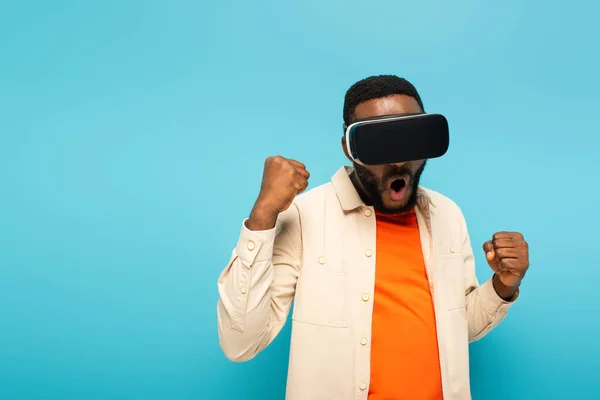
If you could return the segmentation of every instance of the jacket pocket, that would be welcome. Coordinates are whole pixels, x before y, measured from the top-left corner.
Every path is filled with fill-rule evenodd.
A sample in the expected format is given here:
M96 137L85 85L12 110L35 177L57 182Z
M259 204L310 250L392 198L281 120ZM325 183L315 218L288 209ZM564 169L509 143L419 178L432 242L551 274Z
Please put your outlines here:
M347 319L346 300L348 289L348 275L344 272L317 264L315 265L305 265L301 271L297 284L292 319L296 322L339 328L347 328Z

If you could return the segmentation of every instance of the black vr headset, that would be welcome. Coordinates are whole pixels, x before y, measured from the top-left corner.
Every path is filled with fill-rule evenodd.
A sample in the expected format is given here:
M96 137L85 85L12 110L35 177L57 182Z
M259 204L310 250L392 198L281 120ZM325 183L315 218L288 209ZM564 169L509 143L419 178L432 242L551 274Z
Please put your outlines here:
M440 114L403 114L399 115L389 115L359 120L354 122L347 127L344 123L345 138L347 151L353 161L360 165L372 165L391 164L416 160L437 158L442 156L447 152L449 145L449 130L446 118Z

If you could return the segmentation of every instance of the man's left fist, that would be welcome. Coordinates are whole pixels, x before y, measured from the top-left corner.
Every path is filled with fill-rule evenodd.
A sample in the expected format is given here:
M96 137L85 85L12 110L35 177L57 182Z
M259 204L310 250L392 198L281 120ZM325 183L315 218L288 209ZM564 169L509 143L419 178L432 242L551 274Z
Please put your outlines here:
M484 243L483 248L486 254L487 262L494 271L497 277L503 285L509 288L517 288L520 284L529 266L529 258L528 245L521 233L515 232L499 232L493 235L493 239Z

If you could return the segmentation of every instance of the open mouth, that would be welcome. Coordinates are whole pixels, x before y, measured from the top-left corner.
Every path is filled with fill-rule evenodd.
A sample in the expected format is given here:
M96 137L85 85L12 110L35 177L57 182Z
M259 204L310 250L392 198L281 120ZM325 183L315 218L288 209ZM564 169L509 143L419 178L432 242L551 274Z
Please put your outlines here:
M406 183L405 179L395 179L391 184L390 186L392 190L396 192L401 192L399 191L403 190L406 185Z
M401 200L404 196L406 189L407 183L407 179L403 177L396 177L391 180L389 185L390 191L390 196L392 200L397 201Z

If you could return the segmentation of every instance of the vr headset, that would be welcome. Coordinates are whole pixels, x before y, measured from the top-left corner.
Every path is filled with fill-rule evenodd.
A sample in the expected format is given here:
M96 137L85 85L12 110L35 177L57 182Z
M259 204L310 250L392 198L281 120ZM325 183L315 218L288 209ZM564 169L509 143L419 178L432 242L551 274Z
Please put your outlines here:
M353 161L360 165L372 165L391 164L416 160L437 158L442 156L447 152L449 145L449 131L447 119L442 114L403 114L401 115L389 115L359 120L349 125L344 124L345 136L347 151Z

